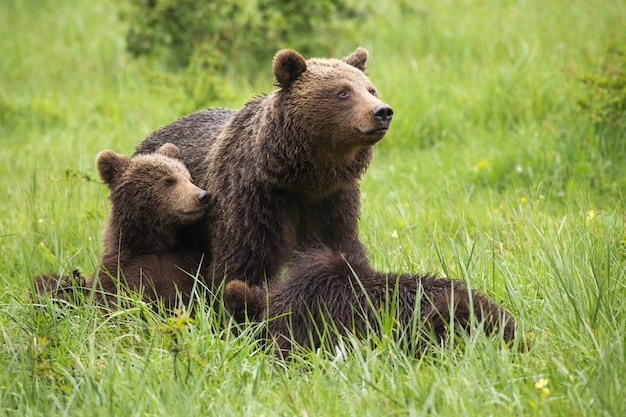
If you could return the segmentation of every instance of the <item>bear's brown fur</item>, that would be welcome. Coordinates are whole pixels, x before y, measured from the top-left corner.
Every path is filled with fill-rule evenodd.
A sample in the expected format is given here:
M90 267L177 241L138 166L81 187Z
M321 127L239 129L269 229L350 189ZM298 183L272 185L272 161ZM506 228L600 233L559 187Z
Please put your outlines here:
M182 157L196 182L207 189L215 200L213 223L198 231L206 240L203 245L212 255L211 263L216 280L241 280L257 286L278 276L294 252L322 244L338 251L347 252L365 261L365 250L359 239L360 191L358 182L370 162L375 144L384 137L390 125L393 111L381 101L375 88L364 72L368 55L365 49L359 48L345 59L305 59L294 50L280 50L274 58L273 67L277 88L272 94L254 99L238 111L223 109L209 109L189 115L153 133L138 146L136 154L151 152L163 143L172 142L180 148Z
M209 194L192 183L189 172L179 159L179 150L174 144L165 144L152 154L130 157L106 150L99 153L95 161L100 175L110 190L110 214L102 240L104 251L98 270L84 283L83 288L95 291L94 297L97 302L117 305L116 294L129 290L141 293L145 301L154 301L160 297L166 307L173 308L180 297L187 303L194 287L196 278L205 267L203 252L190 245L189 235L190 229L207 216ZM66 299L69 286L81 286L83 279L75 270L72 277L48 274L35 277L35 290L39 293L51 292Z
M243 322L247 319L264 323L262 337L273 341L278 355L288 355L294 344L313 348L336 343L338 336L352 334L362 337L373 331L381 337L382 327L381 317L390 313L394 321L394 332L406 348L417 352L427 337L434 337L436 341L446 338L452 326L457 333L472 331L472 315L477 323L482 323L485 332L489 334L500 332L505 341L511 341L515 335L515 323L509 314L478 292L469 289L459 280L407 274L380 273L375 271L362 258L336 252L322 247L298 254L292 262L289 274L284 281L272 283L267 290L238 280L228 282L224 289L224 305L237 321Z

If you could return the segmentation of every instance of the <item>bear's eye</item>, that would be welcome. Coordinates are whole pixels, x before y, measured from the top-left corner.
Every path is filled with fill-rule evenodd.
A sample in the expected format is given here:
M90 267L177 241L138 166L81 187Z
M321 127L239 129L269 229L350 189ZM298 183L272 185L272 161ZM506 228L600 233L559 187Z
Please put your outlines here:
M340 90L338 93L338 97L341 99L345 99L351 96L350 91L346 90Z
M378 97L378 94L376 89L374 88L370 88L369 91L370 94L376 97Z
M175 179L171 177L168 177L163 179L163 183L167 186L172 186L176 184L176 179Z

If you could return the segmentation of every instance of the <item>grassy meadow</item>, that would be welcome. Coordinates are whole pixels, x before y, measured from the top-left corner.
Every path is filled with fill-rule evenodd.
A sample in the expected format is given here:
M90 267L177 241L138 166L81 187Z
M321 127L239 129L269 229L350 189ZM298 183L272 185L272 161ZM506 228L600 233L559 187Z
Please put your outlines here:
M388 338L368 343L352 338L334 352L301 352L285 363L254 341L252 328L234 337L214 311L193 319L160 317L141 305L108 316L89 306L32 305L31 276L46 271L64 272L77 267L89 275L99 259L99 238L108 212L106 187L99 180L93 160L102 148L130 154L145 135L189 112L208 106L238 107L255 95L272 90L271 55L263 72L253 76L236 68L220 76L219 97L189 91L189 82L160 72L125 53L121 0L87 1L3 0L0 11L0 416L194 416L198 415L301 416L621 416L626 415L626 137L622 128L592 123L576 101L588 94L578 75L600 68L608 47L626 42L626 2L605 0L497 1L431 0L380 7L346 38L337 40L333 55L345 56L361 45L371 52L367 70L383 99L394 108L394 121L363 180L361 235L378 270L429 272L462 279L503 305L518 321L520 335L513 350L478 333L459 346L452 341L419 358L407 356ZM527 353L514 348L529 344Z

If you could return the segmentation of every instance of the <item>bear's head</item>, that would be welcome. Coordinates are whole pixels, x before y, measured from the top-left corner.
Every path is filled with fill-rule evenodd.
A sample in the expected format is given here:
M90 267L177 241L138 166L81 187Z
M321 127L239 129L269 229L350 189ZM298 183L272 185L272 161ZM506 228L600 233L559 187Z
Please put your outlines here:
M370 147L383 138L389 129L393 113L392 108L380 100L376 89L365 73L368 52L363 48L357 48L353 53L342 60L336 59L315 59L305 60L297 51L290 49L281 50L274 56L273 69L278 89L277 95L288 120L299 124L298 128L308 130L309 136L316 138L323 142L318 145L334 152L349 152Z
M122 242L126 240L156 239L173 235L182 227L199 222L207 212L209 200L209 194L192 183L190 173L179 158L179 150L175 145L168 143L159 148L155 153L138 155L131 157L106 150L99 153L96 159L96 163L100 176L110 190L111 213L109 218L108 233L119 234ZM158 242L153 242L155 246L159 246Z

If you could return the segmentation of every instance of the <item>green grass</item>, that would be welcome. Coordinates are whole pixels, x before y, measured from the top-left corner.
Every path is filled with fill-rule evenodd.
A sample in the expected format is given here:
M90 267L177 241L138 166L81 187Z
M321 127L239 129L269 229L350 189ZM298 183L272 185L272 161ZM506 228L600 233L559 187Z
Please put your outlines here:
M105 148L129 154L146 134L194 108L176 77L163 77L124 54L124 25L117 17L123 2L79 0L56 2L30 0L0 2L0 295L0 414L5 415L253 415L626 416L626 310L626 241L624 195L626 183L626 142L623 131L590 124L574 102L581 87L575 75L590 68L611 41L626 42L626 5L621 1L423 1L407 10L389 6L372 16L349 37L337 42L337 55L348 55L358 44L370 49L369 75L395 112L392 130L381 143L363 182L362 237L378 269L429 272L463 279L499 302L515 316L532 350L521 354L477 334L468 340L465 349L443 347L421 358L407 357L391 342L372 347L358 340L346 340L348 348L337 352L301 352L289 364L277 360L246 331L235 338L213 314L197 316L192 323L156 316L141 305L106 317L95 308L34 307L29 297L30 278L37 273L78 267L88 274L99 258L99 236L107 215L106 188L99 182L94 164L95 154ZM253 79L231 73L223 78L223 98L208 97L200 104L239 107L254 94L272 89L270 56L265 71Z

